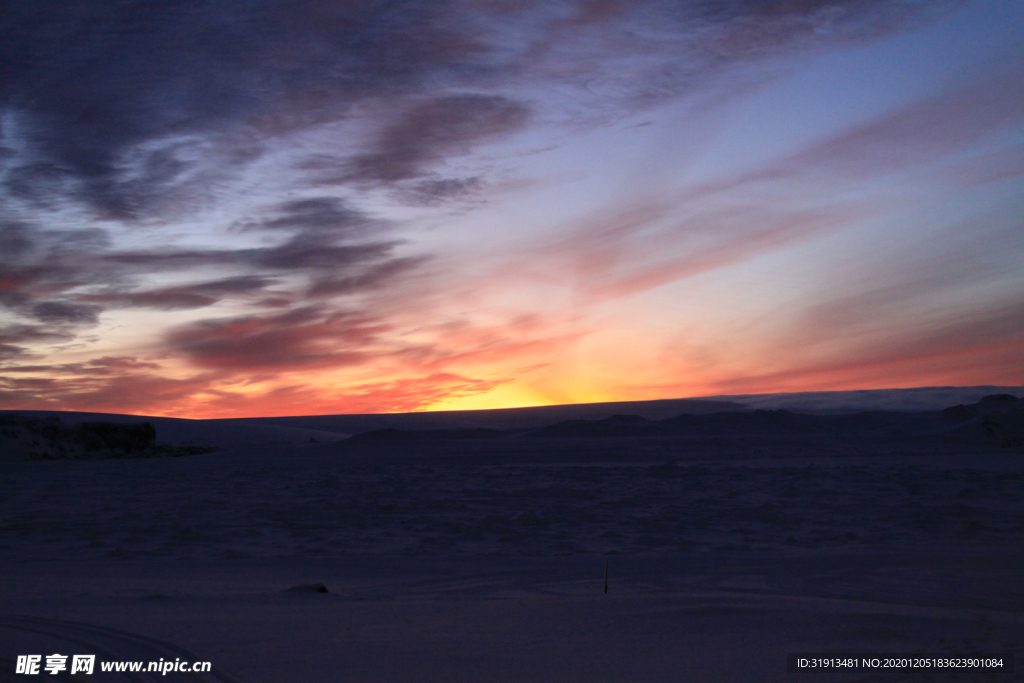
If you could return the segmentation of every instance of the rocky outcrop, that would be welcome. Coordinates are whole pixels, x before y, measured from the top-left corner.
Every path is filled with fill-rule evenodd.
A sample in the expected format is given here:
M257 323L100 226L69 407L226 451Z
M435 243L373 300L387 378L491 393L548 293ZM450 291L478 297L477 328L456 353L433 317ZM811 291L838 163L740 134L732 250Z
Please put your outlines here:
M285 592L312 593L316 593L329 594L330 592L324 584L320 583L315 583L313 584L308 584L298 585L290 588Z
M1008 449L1024 450L1024 400L1009 394L995 394L983 398L976 404L953 406L942 411L943 419L956 425L956 431L967 434L974 434L988 442Z
M156 429L148 422L134 423L88 422L66 425L56 416L42 418L6 413L0 415L0 460L106 459L130 458L175 457L211 452L217 448L202 446L174 446L156 444Z

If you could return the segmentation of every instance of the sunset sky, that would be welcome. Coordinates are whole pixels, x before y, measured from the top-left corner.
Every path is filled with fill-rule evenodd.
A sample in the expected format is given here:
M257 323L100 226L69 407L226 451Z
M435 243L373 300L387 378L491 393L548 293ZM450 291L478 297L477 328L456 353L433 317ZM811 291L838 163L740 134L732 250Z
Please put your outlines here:
M1024 4L1018 0L699 0L687 1L235 0L15 0L0 7L0 407L210 417L462 409L766 392L1024 383Z

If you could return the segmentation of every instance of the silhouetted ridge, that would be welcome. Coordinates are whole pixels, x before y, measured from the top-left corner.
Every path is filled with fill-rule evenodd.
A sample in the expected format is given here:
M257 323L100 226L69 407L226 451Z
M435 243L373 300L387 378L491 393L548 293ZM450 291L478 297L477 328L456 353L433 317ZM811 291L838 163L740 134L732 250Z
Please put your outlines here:
M955 424L961 423L974 418L980 414L976 408L961 404L944 409L941 413L944 421Z
M979 402L979 405L987 406L994 405L1006 405L1014 403L1020 400L1018 397L1005 393L984 396Z
M573 420L558 423L529 432L529 436L546 437L617 437L662 436L693 434L756 433L770 433L792 431L810 431L835 429L844 424L845 416L824 416L806 415L783 410L756 410L751 412L726 411L702 415L684 414L663 420L650 420L637 416L613 416L600 420Z
M944 409L941 414L944 421L955 425L954 430L961 434L979 436L990 442L998 444L1001 448L1024 449L1024 400L1010 394L1003 393L986 396L975 404L954 406Z
M347 443L373 442L427 440L495 438L506 433L504 432L487 428L422 430L405 430L388 428L386 429L374 430L357 434L346 440Z
M1013 412L1024 410L1024 401L1010 394L1003 393L985 396L976 403L967 405L961 404L946 408L941 411L942 419L947 422L958 423L994 413Z
M867 436L885 436L893 434L935 434L949 424L977 414L976 409L960 406L938 413L903 413L874 411L843 415L811 415L782 410L729 411L695 415L687 413L663 420L653 420L635 415L613 415L597 420L579 419L562 421L531 430L457 429L407 430L390 428L364 432L346 440L348 444L378 442L463 440L482 439L512 439L519 441L534 439L584 439L661 437L746 437L812 434L826 435L843 433Z
M656 422L634 415L614 415L598 420L570 420L557 423L529 432L530 436L547 437L602 436L633 436L646 431Z

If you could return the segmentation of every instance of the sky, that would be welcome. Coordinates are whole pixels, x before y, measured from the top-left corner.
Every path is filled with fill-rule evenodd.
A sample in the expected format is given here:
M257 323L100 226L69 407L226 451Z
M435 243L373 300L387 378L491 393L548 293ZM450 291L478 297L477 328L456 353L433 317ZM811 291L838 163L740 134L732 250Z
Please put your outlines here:
M631 0L250 0L10 0L0 3L0 408L110 412L200 418L468 409L731 394L962 385L1024 385L1024 4L1016 0Z

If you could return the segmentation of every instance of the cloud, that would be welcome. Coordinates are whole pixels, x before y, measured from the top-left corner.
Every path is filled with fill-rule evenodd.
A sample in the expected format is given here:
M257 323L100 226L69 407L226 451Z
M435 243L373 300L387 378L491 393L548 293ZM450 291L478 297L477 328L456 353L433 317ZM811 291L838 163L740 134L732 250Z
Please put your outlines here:
M229 414L238 416L261 415L359 414L371 413L419 411L443 401L485 394L506 383L512 379L478 379L451 372L439 372L417 377L406 377L377 382L354 383L341 389L313 384L290 384L255 395L243 396L227 393L199 409L220 415Z
M435 206L451 199L466 196L482 188L484 184L480 176L465 178L429 178L403 186L400 190L398 195L403 202L415 206Z
M440 401L486 393L511 379L476 379L452 372L437 372L422 376L359 383L345 387L325 386L307 378L276 383L253 391L251 387L242 392L231 376L213 372L203 372L184 378L167 377L159 364L125 356L99 358L85 363L54 366L18 366L0 378L0 409L43 410L79 410L148 415L175 415L184 412L194 417L242 417L256 414L269 416L278 415L401 412L423 409ZM45 372L45 377L17 376Z
M7 221L0 224L0 292L10 294L38 279L46 279L48 289L57 281L73 281L81 259L87 259L108 245L106 231L96 228L73 230L51 230L29 221Z
M73 176L69 170L51 162L30 163L15 166L5 174L2 185L13 198L30 200L38 206L53 207L60 198L68 193Z
M46 377L0 377L0 408L28 410L78 410L135 414L166 414L168 406L185 404L193 395L211 392L212 377L202 374L184 379L171 378L155 371L133 371L125 367L113 372L94 372L86 368L81 374L70 371L63 374L52 370Z
M280 247L263 250L255 250L244 256L253 256L252 260L258 265L274 269L289 270L311 269L328 270L336 270L349 265L375 261L388 254L395 247L394 243L376 243L353 245L334 245L314 237L305 236L294 238Z
M111 276L107 271L90 276L89 260L106 244L106 232L96 229L74 230L48 230L29 222L8 222L0 226L0 306L21 315L64 328L69 325L90 325L96 322L101 309L94 305L78 302L66 296L67 292L95 278L102 282Z
M17 361L34 356L29 347L46 342L65 341L72 337L64 328L45 327L37 324L28 325L24 324L9 324L0 327L0 364L0 369L7 368L6 362L10 360Z
M166 248L116 249L103 231L53 231L29 222L10 222L0 227L0 306L42 324L34 337L21 334L6 343L5 356L10 357L46 339L67 339L75 330L96 324L103 310L133 308L184 310L207 308L229 299L240 305L290 307L307 296L323 301L384 288L424 264L425 257L393 256L397 241L374 241L374 234L387 226L333 198L316 197L274 205L265 219L247 221L244 229L288 236L274 246L241 248ZM184 284L161 287L145 286L156 273L166 273ZM190 355L201 363L210 362L209 347L191 347ZM210 325L201 326L205 342L212 345ZM212 271L238 273L210 280ZM342 355L333 355L334 361L342 362ZM310 361L299 359L299 367ZM302 309L290 315L302 316Z
M741 387L752 392L820 389L849 389L868 386L894 387L930 384L962 385L976 383L979 376L986 377L996 384L1019 385L1023 378L1019 361L1024 344L1024 300L1019 299L949 314L918 325L916 329L886 329L866 337L862 336L840 343L844 348L822 360L811 360L815 354L794 353L806 346L806 341L795 336L787 341L785 348L775 349L777 356L771 364L781 368L770 372L742 374L714 383L717 391L725 392L732 388Z
M528 362L562 347L586 335L586 331L562 327L559 320L535 314L521 314L491 323L475 322L463 318L424 324L417 329L419 335L429 335L429 341L406 345L393 353L393 357L421 371L440 371L452 367L471 367L503 362L516 358L526 358Z
M5 372L22 374L29 373L45 372L59 374L70 374L101 376L121 375L127 373L160 369L160 365L156 363L147 361L141 361L134 357L120 356L104 356L81 363L74 363L54 365L11 365L4 368Z
M332 312L312 307L306 307L279 314L205 320L172 329L167 335L166 344L169 349L184 356L197 366L209 368L252 369L335 367L360 364L370 359L372 350L388 327L383 321L358 313L351 314Z
M0 343L7 344L20 344L29 343L37 341L48 341L67 338L66 332L56 332L51 328L35 325L11 324L0 327Z
M6 361L12 360L17 361L38 355L33 348L45 343L62 342L72 340L74 336L65 325L9 324L0 328L0 370L6 369Z
M164 185L197 163L165 145L140 153L130 174L123 166L128 150L170 135L228 135L243 127L277 133L344 116L352 103L371 96L414 88L424 76L454 68L479 49L471 37L444 27L444 3L325 3L318 0L265 2L245 5L222 1L199 6L178 2L137 1L115 7L99 0L43 8L29 1L6 3L0 37L0 61L6 74L0 89L0 105L19 114L19 133L32 147L36 161L16 166L15 188L24 196L46 195L55 178L73 177L73 193L107 218L126 219L141 216L158 200Z
M850 130L842 131L788 156L767 162L755 169L682 188L671 196L639 196L622 208L606 210L578 221L553 237L541 239L528 258L532 264L545 264L542 270L569 274L579 295L590 301L628 296L757 257L885 213L906 200L891 189L902 188L902 176L938 178L948 187L968 187L1021 174L1019 160L1012 155L1019 145L1004 144L997 153L987 148L980 163L973 146L986 141L989 146L1009 129L1020 124L1024 103L1024 73L1018 71L975 82L885 113ZM895 179L880 185L878 178Z
M349 390L344 397L339 397L334 405L334 411L349 413L390 412L408 412L426 409L442 401L490 392L495 388L510 381L510 378L493 380L472 379L453 373L438 372L422 377L401 379L385 382L356 385Z
M106 265L128 272L144 272L150 269L162 271L184 271L212 266L233 266L249 270L292 271L298 272L343 269L348 266L378 261L388 256L398 243L394 241L351 242L345 239L349 234L348 226L343 225L332 231L325 229L301 229L279 245L271 247L224 249L167 248L156 250L136 250L112 251L99 259Z
M312 197L299 200L285 202L274 208L275 217L243 223L239 226L242 230L287 230L305 233L329 233L335 238L356 236L364 233L366 228L375 223L366 214L349 206L337 197Z
M512 8L502 3L468 4L454 1L340 2L277 0L241 4L219 0L202 5L144 0L113 6L102 0L43 6L31 0L4 3L5 20L0 26L0 109L8 115L3 146L17 151L2 182L13 196L46 204L60 194L81 201L105 218L135 221L166 205L167 196L185 185L198 194L207 182L188 184L192 178L239 167L259 156L268 140L317 125L346 120L358 105L374 102L400 103L421 99L380 131L375 149L351 159L352 173L366 181L391 182L415 177L427 163L523 125L529 108L505 95L479 91L538 79L558 87L593 87L594 76L641 61L622 83L632 103L656 93L677 95L715 65L755 58L810 39L835 41L895 30L925 11L922 5L891 0L848 0L836 2L736 2L720 0L683 4L658 0L630 3L569 1ZM595 39L595 26L611 27L603 39Z
M332 197L315 197L281 203L267 210L271 217L241 221L235 224L235 229L244 232L260 231L292 233L286 240L272 247L244 247L232 249L174 249L113 251L103 256L104 265L136 270L153 269L176 271L212 266L233 266L250 270L290 271L299 272L328 270L342 271L349 266L381 261L390 254L398 242L373 240L373 236L388 229L386 225ZM255 276L251 275L244 279L235 278L232 282L256 282Z
M865 123L815 143L805 149L750 172L698 185L686 193L688 198L744 192L750 193L810 178L820 185L822 192L835 193L838 187L848 191L853 183L873 182L882 177L898 178L901 174L944 175L957 180L962 185L994 181L1020 174L1019 145L1010 140L999 140L999 134L1019 126L1024 103L1024 71L1018 68L1009 72L975 80L964 86L952 87L941 93L883 114Z
M504 97L468 94L435 98L411 107L398 120L383 130L372 152L357 156L352 160L350 175L343 176L342 180L350 180L388 183L418 177L425 165L451 154L465 153L473 143L516 130L526 124L530 109L524 104Z
M33 243L31 239L29 226L23 223L15 222L6 222L0 226L0 253L5 255L4 260L14 260L21 257L31 250Z
M30 310L32 315L39 320L50 323L96 324L101 308L94 305L81 304L65 301L42 301L33 305Z
M719 364L666 366L663 376L680 378L669 382L625 384L624 393L640 397L658 397L803 391L838 391L871 388L894 388L924 386L971 386L983 381L1006 386L1019 386L1024 380L1019 360L1024 346L1024 302L1019 299L930 320L913 328L889 328L866 335L825 339L820 333L813 339L805 339L798 329L788 330L750 356L736 355ZM831 342L825 352L816 347L824 341Z
M429 257L421 256L419 257L405 257L393 258L370 265L359 272L345 272L329 271L314 276L306 292L309 297L324 297L375 290L395 282L399 277L416 269L428 261Z
M16 359L26 354L24 347L22 347L10 344L0 344L0 362L6 361L12 359Z
M413 251L428 210L485 193L495 175L493 160L473 157L483 146L536 130L607 122L669 100L703 92L730 67L791 51L885 34L932 10L906 0L812 0L803 2L566 0L547 3L529 2L259 0L255 3L136 0L54 3L5 2L0 30L0 305L22 323L0 330L0 355L23 368L6 395L39 401L60 396L65 405L147 405L142 389L157 400L220 403L226 411L245 402L221 385L250 373L290 373L363 366L384 358L430 375L356 387L365 408L427 406L432 397L487 390L489 381L472 379L458 366L529 354L573 335L518 321L447 328L437 302L459 274L440 272L448 254ZM819 212L782 210L755 221L754 201L736 209L688 219L673 213L678 206L638 208L649 217L602 216L527 266L572 264L581 291L592 300L629 295L813 235L825 220ZM111 308L200 311L172 329L152 331L159 343L151 350L197 369L194 378L161 381L158 368L125 364L26 364L47 342L66 341ZM917 112L792 159L794 168L824 168L836 157L857 167L864 149L883 150L893 136L916 134L928 112ZM751 175L720 191L734 197L765 180ZM988 107L996 114L1020 103L1009 94ZM956 103L950 98L939 116L956 117ZM713 238L698 224L717 219ZM305 384L280 380L277 391Z
M886 204L836 200L811 209L785 201L767 203L745 195L743 186L720 196L696 196L680 191L677 205L644 197L621 209L603 211L573 223L551 237L542 237L514 261L507 264L498 276L504 279L514 278L523 271L522 260L530 264L528 269L540 279L570 284L579 303L591 304L634 295L675 282L740 263L841 228L858 219L884 211Z
M802 152L788 160L790 171L798 169L805 174L816 174L826 171L846 179L876 178L880 173L895 173L926 166L964 149L999 131L1019 125L1021 112L1024 108L1024 71L1017 70L1012 73L982 80L908 106Z
M260 292L275 281L271 279L253 276L240 276L192 285L140 291L113 291L109 293L81 295L80 300L104 304L109 307L126 308L138 307L165 310L181 310L208 307L231 295L246 295Z
M277 142L298 131L368 116L373 120L354 135L357 151L327 150L312 156L329 159L330 173L317 172L320 181L402 184L400 195L412 203L431 204L486 186L476 173L447 178L427 173L429 166L526 126L535 106L513 93L525 90L601 116L697 91L726 66L818 42L865 38L896 30L932 8L895 0L842 0L838 2L737 2L718 0L682 4L660 0L624 3L567 0L543 5L406 0L368 3L276 0L241 5L220 0L197 7L186 3L139 0L114 7L100 0L41 8L30 0L7 2L0 28L0 65L5 75L0 88L0 144L7 152L0 181L9 196L47 206L78 201L105 219L136 222L214 200L219 181L258 160ZM349 220L332 206L301 205L308 220ZM295 226L286 219L262 221L265 228Z

